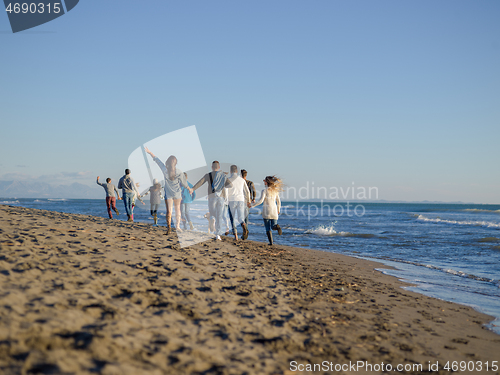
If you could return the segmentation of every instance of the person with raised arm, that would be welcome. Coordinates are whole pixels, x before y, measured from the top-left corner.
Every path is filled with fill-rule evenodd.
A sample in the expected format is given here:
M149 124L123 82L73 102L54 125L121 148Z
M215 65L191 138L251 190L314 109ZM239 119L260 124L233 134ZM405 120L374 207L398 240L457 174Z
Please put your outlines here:
M160 168L164 176L165 186L164 184L165 196L165 201L167 213L166 217L167 223L167 234L171 233L171 222L173 209L175 206L175 227L178 232L182 231L180 227L181 217L181 209L180 207L182 199L182 187L186 188L192 194L192 190L187 183L186 177L180 169L176 168L177 162L177 158L172 154L164 163L157 157L145 146L145 151L150 155Z
M101 183L99 182L100 176L97 176L97 178L96 183L104 188L104 189L106 193L106 199L107 211L110 219L114 219L111 210L112 208L115 212L117 216L119 213L116 207L116 199L117 196L119 201L120 200L121 200L119 193L115 185L111 183L111 178L108 177L106 180L106 183ZM115 196L115 191L116 193L116 197Z

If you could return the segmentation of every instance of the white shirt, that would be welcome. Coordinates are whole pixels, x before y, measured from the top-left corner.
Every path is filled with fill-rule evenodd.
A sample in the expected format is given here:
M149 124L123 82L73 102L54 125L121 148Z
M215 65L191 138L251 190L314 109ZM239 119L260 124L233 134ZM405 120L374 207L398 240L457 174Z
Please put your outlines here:
M227 189L228 195L228 199L230 202L234 201L243 202L250 202L250 192L247 185L245 180L240 176L236 173L233 173L229 179L233 186Z
M273 219L277 220L279 215L278 212L280 211L281 205L280 197L278 192L270 190L266 187L262 192L259 201L252 205L252 207L257 206L264 202L263 206L262 215L263 219Z

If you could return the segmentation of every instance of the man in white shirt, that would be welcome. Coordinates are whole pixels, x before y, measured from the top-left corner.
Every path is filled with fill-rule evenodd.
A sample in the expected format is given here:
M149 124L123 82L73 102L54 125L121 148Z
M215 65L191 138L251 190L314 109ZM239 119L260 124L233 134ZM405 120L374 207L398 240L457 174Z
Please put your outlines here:
M250 192L246 182L238 173L238 169L236 165L232 165L230 169L231 176L229 177L229 181L231 181L232 186L227 189L228 193L229 210L232 228L236 240L238 240L237 227L240 223L241 224L243 231L242 239L248 239L248 229L245 223L245 204L250 201Z

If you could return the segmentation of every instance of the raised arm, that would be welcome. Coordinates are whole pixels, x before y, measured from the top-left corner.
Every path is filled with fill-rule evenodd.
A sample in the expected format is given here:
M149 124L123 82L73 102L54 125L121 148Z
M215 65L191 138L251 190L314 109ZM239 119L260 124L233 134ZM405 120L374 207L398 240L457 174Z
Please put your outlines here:
M147 154L148 153L154 160L155 156L145 145L144 148Z
M157 164L164 174L167 173L166 167L162 161L157 157L145 146L144 147L144 148L147 154L148 153Z
M96 183L101 186L105 185L104 184L99 182L99 180L100 176L97 176L97 178Z

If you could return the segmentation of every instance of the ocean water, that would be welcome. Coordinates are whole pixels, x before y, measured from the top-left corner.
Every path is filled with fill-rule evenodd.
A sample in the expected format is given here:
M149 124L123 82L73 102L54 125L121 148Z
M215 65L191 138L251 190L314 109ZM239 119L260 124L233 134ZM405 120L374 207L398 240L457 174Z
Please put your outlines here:
M500 335L500 205L430 204L388 203L352 203L284 202L279 222L284 232L281 237L274 232L275 243L334 252L376 261L392 266L394 270L380 269L384 272L416 285L406 289L441 299L471 306L480 311L496 317L487 327ZM47 199L10 199L0 198L0 203L18 206L107 217L105 200ZM250 211L250 240L268 242L259 209L255 208ZM206 232L208 221L203 217L208 210L206 201L195 201L191 206L191 215L196 228ZM140 204L135 208L135 221L153 223L149 213L149 201L144 205ZM165 225L165 207L161 207L159 225ZM117 201L119 211L124 212L122 201ZM122 213L117 219L123 220L127 217Z

